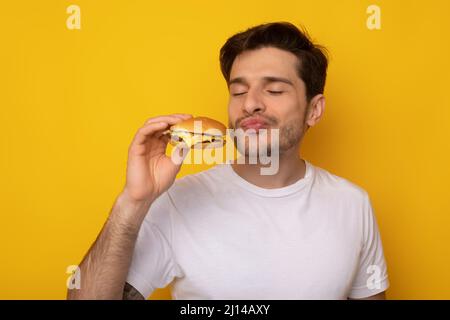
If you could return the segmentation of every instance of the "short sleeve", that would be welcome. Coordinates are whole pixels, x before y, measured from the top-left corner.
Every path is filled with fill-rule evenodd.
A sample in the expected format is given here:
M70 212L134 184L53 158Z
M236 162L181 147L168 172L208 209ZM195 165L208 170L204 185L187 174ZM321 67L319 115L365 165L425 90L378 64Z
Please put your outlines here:
M126 281L131 285L145 297L147 297L157 288L162 288L166 286L176 277L182 276L182 273L174 258L173 252L171 246L172 229L170 216L172 208L169 195L165 192L153 202L143 222L139 231L133 254L131 264Z
M359 265L349 294L349 298L358 299L369 297L385 291L389 286L386 261L384 256L381 238L371 202L368 195L366 193L365 196L363 206L363 217L362 221L363 235L363 239L362 250L360 256Z

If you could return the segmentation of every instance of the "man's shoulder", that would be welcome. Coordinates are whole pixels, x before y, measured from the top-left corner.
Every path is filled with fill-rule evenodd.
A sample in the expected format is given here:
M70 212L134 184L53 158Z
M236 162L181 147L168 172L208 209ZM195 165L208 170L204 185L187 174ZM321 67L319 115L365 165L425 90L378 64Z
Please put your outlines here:
M364 188L352 181L348 179L333 173L323 168L315 166L315 184L318 185L320 190L328 195L332 195L338 197L342 199L350 199L352 200L359 199L363 201L367 200L369 196L367 192Z

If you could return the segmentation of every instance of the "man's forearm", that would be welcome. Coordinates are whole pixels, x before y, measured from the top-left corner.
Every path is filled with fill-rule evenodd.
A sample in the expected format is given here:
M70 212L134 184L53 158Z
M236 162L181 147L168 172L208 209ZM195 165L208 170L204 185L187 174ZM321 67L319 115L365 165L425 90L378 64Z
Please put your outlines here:
M135 244L140 226L151 204L151 201L135 203L129 200L126 194L122 193L118 197L102 230L94 243L84 258L79 267L80 277L80 289L69 289L67 299L122 299L123 291L126 279L130 265Z

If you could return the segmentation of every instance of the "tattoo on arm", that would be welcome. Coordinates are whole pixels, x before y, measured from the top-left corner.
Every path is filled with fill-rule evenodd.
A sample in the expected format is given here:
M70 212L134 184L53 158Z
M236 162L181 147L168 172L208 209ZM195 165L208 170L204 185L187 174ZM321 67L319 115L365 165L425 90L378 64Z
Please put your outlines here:
M141 293L138 292L133 286L128 283L125 283L125 286L123 292L123 300L145 300Z

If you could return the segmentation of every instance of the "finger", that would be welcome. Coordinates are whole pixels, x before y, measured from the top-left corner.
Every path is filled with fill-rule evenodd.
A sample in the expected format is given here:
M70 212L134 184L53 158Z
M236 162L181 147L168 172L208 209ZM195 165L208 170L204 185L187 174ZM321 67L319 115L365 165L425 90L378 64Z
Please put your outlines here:
M154 123L151 123L140 128L137 132L132 143L133 144L142 144L146 141L149 136L153 135L158 132L164 131L168 126L168 122L158 122Z
M165 142L169 143L171 139L171 137L167 135L164 135L162 138L164 142Z
M169 122L169 121L174 123L176 122L183 121L189 118L190 117L178 115L164 115L166 116L161 116L149 119L145 122L145 124L157 122L161 121L165 121Z
M184 120L186 120L192 117L192 115L184 114L174 114L170 115L165 115L152 118L148 119L145 123L146 124L158 122L163 121L171 123L169 124L174 124Z
M155 137L157 138L166 137L170 138L170 129L168 129L166 130L157 132L156 134L155 132Z
M163 135L162 133L158 133L156 136L158 138L163 141L166 145L170 142L171 138L169 135Z

